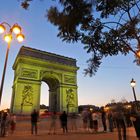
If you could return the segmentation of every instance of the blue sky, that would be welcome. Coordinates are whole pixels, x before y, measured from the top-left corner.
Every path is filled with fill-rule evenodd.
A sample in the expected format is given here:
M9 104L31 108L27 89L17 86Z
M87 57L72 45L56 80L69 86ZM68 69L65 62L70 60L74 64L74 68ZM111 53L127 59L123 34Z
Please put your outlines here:
M9 23L11 25L17 23L23 28L23 32L26 38L24 42L20 44L15 40L12 41L9 56L4 86L3 90L2 103L0 109L10 106L12 91L14 72L12 69L12 66L19 50L22 45L61 55L71 57L77 59L77 66L81 69L79 69L77 74L78 86L78 101L79 105L86 104L92 104L100 106L104 105L108 103L113 99L119 101L124 98L129 101L134 99L131 87L130 86L130 82L133 77L136 80L137 84L135 88L136 92L137 98L140 99L140 68L133 63L134 57L132 53L127 56L116 56L105 58L98 71L95 76L91 77L87 76L85 77L83 73L84 70L87 66L86 61L91 56L83 50L83 45L75 43L76 44L67 44L61 41L57 36L57 28L50 24L45 17L45 12L47 8L52 4L56 4L55 1L47 0L42 1L36 0L32 3L28 11L22 9L19 2L16 0L1 0L0 11L0 23L4 21ZM2 76L3 65L4 67L5 56L7 44L3 41L3 37L4 36L0 35L0 80ZM41 103L48 105L48 86L43 82L41 89Z

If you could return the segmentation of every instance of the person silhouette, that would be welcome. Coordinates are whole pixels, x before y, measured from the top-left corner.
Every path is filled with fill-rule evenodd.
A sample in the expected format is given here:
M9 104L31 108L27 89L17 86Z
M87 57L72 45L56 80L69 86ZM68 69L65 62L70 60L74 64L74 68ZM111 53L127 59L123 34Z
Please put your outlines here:
M60 116L61 125L63 129L63 133L67 133L68 132L67 125L67 115L65 111L63 111L63 112Z
M31 114L31 134L34 134L34 128L35 130L35 134L37 135L38 128L37 125L38 120L39 116L38 112L37 112L35 108Z

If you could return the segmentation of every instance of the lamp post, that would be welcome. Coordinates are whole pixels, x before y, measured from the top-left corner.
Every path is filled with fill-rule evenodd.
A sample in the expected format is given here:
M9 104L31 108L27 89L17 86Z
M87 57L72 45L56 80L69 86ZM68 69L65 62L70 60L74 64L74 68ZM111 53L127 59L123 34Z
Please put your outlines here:
M13 36L13 33L16 34L16 40L17 38L18 42L22 42L24 40L24 36L21 32L21 27L17 24L13 24L15 25L11 26L6 22L2 22L0 25L0 34L5 33L4 35L4 39L7 43L8 44L7 47L5 60L3 72L2 77L0 88L0 105L1 103L2 94L4 82L6 70L8 57L10 47ZM6 27L10 28L9 29L7 32Z
M137 109L138 109L137 102L136 93L135 92L135 88L134 88L136 85L136 81L132 78L131 82L130 83L130 84L132 88L133 93L135 102L136 104Z
M130 83L133 91L133 92L135 103L137 100L134 87L136 86L136 81L134 81L133 77Z

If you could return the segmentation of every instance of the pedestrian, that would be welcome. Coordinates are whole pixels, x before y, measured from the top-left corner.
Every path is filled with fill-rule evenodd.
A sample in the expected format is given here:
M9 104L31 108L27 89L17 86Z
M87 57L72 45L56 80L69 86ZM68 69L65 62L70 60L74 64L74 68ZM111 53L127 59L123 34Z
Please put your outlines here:
M67 133L68 132L67 125L67 115L65 111L63 111L63 112L60 116L61 127L63 128L63 133Z
M49 132L48 134L51 134L52 129L53 130L53 134L56 134L55 130L56 132L56 125L57 115L55 111L54 111L52 115L51 116L51 120Z
M135 129L136 135L138 139L139 140L140 140L140 114L137 110L137 107L134 105L133 104L131 111L131 117L130 118L133 123Z
M106 111L105 113L104 108L102 108L101 115L102 123L103 127L103 131L106 132L107 131L106 118Z
M94 132L98 132L98 119L99 117L97 112L95 110L92 114L93 126Z
M12 114L10 118L10 126L11 134L13 134L16 128L16 115L14 114Z
M118 139L121 140L126 140L126 129L125 120L122 108L121 106L118 106L116 111L115 112L114 116L115 118L117 128L118 134Z
M39 114L36 110L35 108L31 114L31 134L34 134L34 130L35 128L35 133L37 136L38 129L37 124L39 116Z
M0 136L4 137L6 134L6 125L7 115L8 115L6 111L3 111L1 115L1 127Z
M75 130L76 132L77 128L77 122L76 124L77 115L74 111L71 115L71 130L74 131Z
M8 136L10 125L10 114L7 110L7 114L5 126L5 136Z
M88 124L88 120L89 114L87 109L86 108L82 111L82 112L81 116L82 114L83 125L84 131L87 131Z
M113 115L112 111L109 110L108 112L107 119L108 117L109 127L109 131L112 132L113 132Z
M1 129L2 117L2 111L0 111L0 137L1 135Z

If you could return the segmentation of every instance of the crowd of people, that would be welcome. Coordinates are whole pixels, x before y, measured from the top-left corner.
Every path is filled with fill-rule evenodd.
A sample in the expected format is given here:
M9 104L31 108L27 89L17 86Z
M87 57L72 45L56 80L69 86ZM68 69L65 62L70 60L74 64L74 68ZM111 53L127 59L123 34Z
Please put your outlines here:
M108 126L108 130L111 132L113 132L113 128L115 127L114 124L114 119L113 114L110 110L106 115L106 113L103 109L100 111L91 111L87 109L86 109L82 112L81 116L82 114L83 123L83 127L85 130L86 132L87 130L93 133L94 132L98 132L99 125L99 121L101 120L100 124L101 123L102 123L103 131L106 132L107 132L107 122L109 127Z
M80 127L77 125L77 121L79 118L80 117L82 121L83 125L83 131L86 132L95 133L99 132L99 126L101 127L102 124L102 131L105 132L113 132L115 128L116 129L118 133L118 139L121 140L126 140L127 138L126 129L127 127L131 127L133 125L135 128L138 139L139 140L140 140L140 120L140 116L133 113L129 114L125 114L121 107L119 107L114 111L111 110L105 111L103 107L101 110L94 110L85 109L81 112L80 116L75 113L70 113L69 115L64 111L58 116L56 113L57 112L53 112L51 116L50 128L48 134L56 134L56 121L58 118L59 116L60 123L62 129L64 134L68 133L68 131L74 131L76 132L78 127ZM68 121L72 122L71 123L71 129L68 125ZM35 132L37 132L36 130Z
M14 114L10 114L9 112L5 111L0 111L0 136L3 137L8 135L9 133L9 129L10 131L11 136L14 132L16 128L16 115Z
M78 114L74 112L72 113L68 113L64 111L60 114L58 114L54 111L50 116L50 125L48 130L48 134L56 134L57 124L59 118L60 125L63 134L66 134L71 131L72 132L77 131L79 127L77 122L80 118L82 122L83 126L82 127L82 131L91 133L95 133L99 132L99 127L103 126L102 127L102 131L105 132L113 132L115 128L116 129L118 133L118 139L121 140L126 140L126 128L133 125L135 128L138 139L139 140L140 140L140 116L135 114L139 114L135 112L134 112L129 115L129 117L119 108L115 111L110 111L112 110L105 111L103 107L101 110L91 110L86 108L79 114ZM6 136L9 134L13 134L16 128L16 115L5 111L1 111L0 114L0 136ZM37 135L38 133L38 124L40 116L38 111L34 109L30 116L31 120L31 132L32 136L33 134ZM71 127L68 126L69 122L70 120Z
M98 132L99 120L101 120L104 133L105 132L108 130L108 131L113 132L114 130L114 128L116 128L118 133L118 140L126 140L127 138L127 130L126 132L127 127L129 127L134 126L138 140L140 140L140 111L139 113L138 109L134 108L136 106L132 106L131 111L128 113L127 114L121 106L118 106L114 109L116 110L109 110L105 112L103 108L99 111L90 111L87 109L86 109L82 112L83 126L86 131L89 125L89 130L92 132Z

